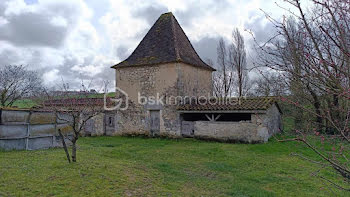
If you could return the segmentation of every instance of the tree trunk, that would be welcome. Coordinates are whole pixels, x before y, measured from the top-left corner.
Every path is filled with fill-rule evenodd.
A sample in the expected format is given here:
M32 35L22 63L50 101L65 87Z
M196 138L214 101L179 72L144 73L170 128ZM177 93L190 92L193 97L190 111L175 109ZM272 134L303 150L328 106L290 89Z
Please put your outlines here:
M67 157L68 162L71 163L70 156L65 142L63 134L62 134L60 129L58 129L59 134L61 138L63 147Z
M312 90L308 85L308 89L313 99L313 105L315 109L316 117L317 130L320 131L322 130L323 124L323 120L321 112L321 104L317 95L313 90L312 92Z
M323 119L321 114L320 105L319 101L318 100L314 102L315 111L317 115L316 116L316 122L318 131L321 131L323 127Z
M72 142L72 161L75 162L76 162L76 142L74 139Z
M299 105L303 105L304 103L302 97L303 92L301 90L301 86L302 88L300 81L296 80L293 80L291 84L291 88L292 96L293 100L297 102ZM293 111L292 113L294 118L294 126L296 130L303 130L304 128L305 119L304 118L304 112L302 108L298 107L296 107Z
M333 107L334 107L332 111L333 113L333 121L338 122L336 121L341 122L340 114L339 111L340 111L339 106L339 101L338 96L337 94L333 94Z

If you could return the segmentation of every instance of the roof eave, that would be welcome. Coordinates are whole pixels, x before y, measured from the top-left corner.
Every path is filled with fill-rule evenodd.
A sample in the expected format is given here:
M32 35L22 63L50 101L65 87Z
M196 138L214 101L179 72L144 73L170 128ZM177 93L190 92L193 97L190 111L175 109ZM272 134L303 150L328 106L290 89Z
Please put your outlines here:
M157 63L152 63L140 64L136 64L122 65L122 64L124 61L110 67L114 69L121 68L130 67L139 66L143 66L156 65L172 63L182 63L189 64L189 65L205 69L213 71L213 72L217 70L212 67L206 64L205 65L207 66L201 66L192 64L181 60L176 60L178 61L173 61Z
M250 110L184 110L178 109L180 110L176 110L180 113L258 113L258 114L262 113L266 113L268 111L264 109Z

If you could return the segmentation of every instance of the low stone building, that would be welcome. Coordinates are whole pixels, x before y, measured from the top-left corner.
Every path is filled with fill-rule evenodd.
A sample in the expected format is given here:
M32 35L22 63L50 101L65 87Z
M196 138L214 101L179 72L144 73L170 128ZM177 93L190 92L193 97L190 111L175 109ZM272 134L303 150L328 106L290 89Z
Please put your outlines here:
M209 104L189 104L179 105L178 110L182 123L182 136L199 138L204 139L211 139L221 141L248 142L248 143L265 142L274 134L279 133L282 129L282 113L274 97L256 97L254 98L243 98L239 99L235 98L230 98L230 102Z
M258 142L265 142L273 134L281 130L281 113L277 104L273 98L261 98L243 99L238 103L231 103L223 105L198 105L188 104L188 101L199 100L198 98L212 98L212 73L215 69L203 62L194 49L181 27L172 13L165 13L160 16L131 55L125 60L113 66L116 72L117 98L123 100L123 108L116 111L115 131L112 135L139 134L154 136L194 137L227 141Z

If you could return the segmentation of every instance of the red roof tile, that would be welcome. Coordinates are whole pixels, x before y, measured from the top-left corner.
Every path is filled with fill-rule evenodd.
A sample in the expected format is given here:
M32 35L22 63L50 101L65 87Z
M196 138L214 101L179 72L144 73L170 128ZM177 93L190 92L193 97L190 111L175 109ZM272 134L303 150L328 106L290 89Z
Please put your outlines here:
M240 98L242 99L235 98L231 98L226 100L224 99L212 99L209 101L204 100L198 101L192 101L189 103L183 104L178 106L177 109L180 111L224 111L247 110L266 110L273 104L277 102L277 98L275 97L254 97L250 98Z

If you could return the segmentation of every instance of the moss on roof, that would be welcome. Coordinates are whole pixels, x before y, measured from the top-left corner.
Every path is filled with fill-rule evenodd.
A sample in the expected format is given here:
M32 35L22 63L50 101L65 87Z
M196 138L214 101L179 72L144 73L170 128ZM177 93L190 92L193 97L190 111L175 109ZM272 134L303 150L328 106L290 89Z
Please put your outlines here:
M277 97L252 97L248 98L229 98L230 100L228 101L224 99L216 99L217 102L213 102L213 100L210 101L212 102L199 102L201 101L196 102L192 101L189 103L179 105L177 109L181 111L224 111L247 110L266 110L272 106L274 104L276 104L281 113L281 111L277 103L278 100Z

